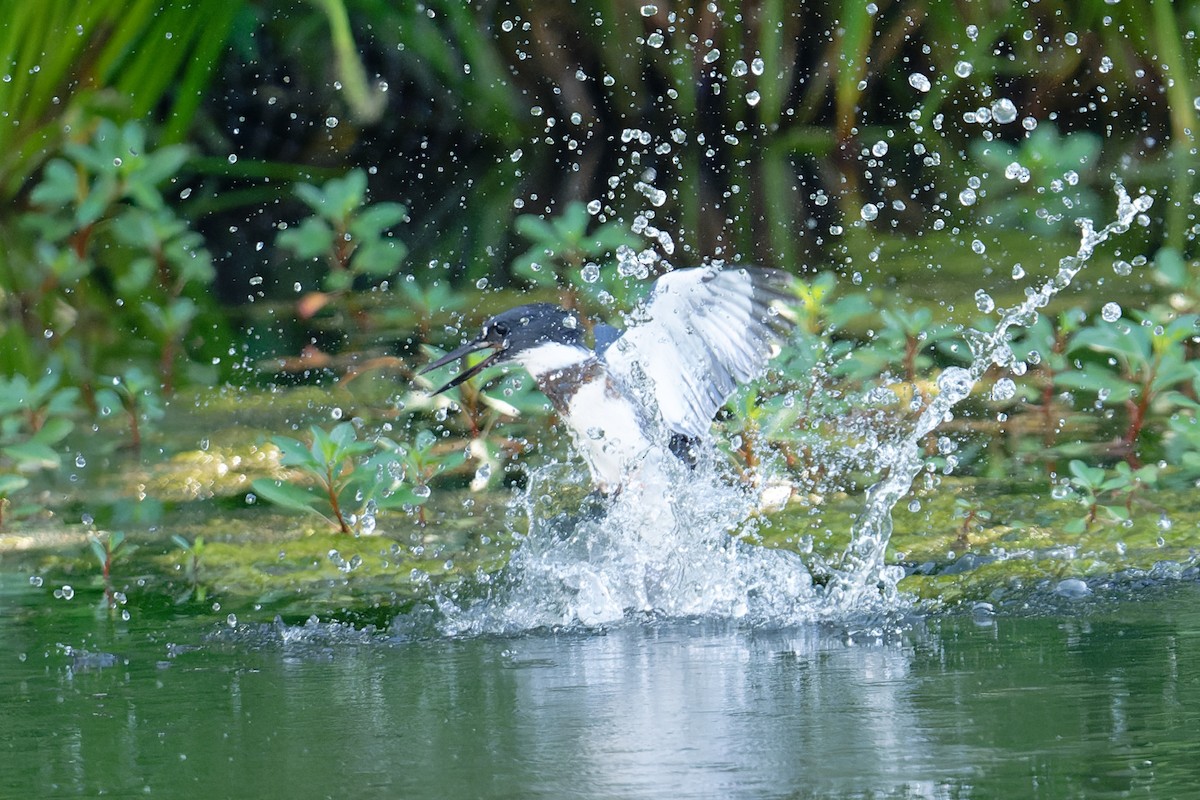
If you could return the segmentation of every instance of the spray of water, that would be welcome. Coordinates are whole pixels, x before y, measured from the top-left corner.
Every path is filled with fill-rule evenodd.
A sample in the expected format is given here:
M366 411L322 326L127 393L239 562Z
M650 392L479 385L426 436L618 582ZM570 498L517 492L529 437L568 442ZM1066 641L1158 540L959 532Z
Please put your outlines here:
M1122 185L1116 184L1118 203L1116 219L1098 231L1090 219L1080 219L1081 238L1077 252L1060 260L1057 273L1038 288L1027 288L1025 301L1009 309L999 310L1000 320L991 332L968 331L967 340L974 358L968 367L951 367L942 371L937 380L938 393L920 415L912 431L891 449L886 465L889 474L867 491L865 508L854 526L843 566L829 586L823 602L828 612L859 609L890 600L901 575L898 568L885 566L884 555L892 530L892 509L908 492L925 463L919 446L926 436L952 417L954 407L968 397L978 382L993 365L1023 373L1026 365L1017 363L1010 345L1012 329L1032 325L1040 312L1055 295L1068 287L1096 250L1108 237L1126 232L1138 216L1150 209L1152 198L1143 194L1132 200Z
M1151 206L1151 198L1143 195L1132 200L1119 184L1117 219L1098 231L1088 219L1080 219L1081 239L1076 254L1061 259L1056 275L1037 288L1026 289L1026 301L1010 309L998 309L999 320L992 332L967 331L973 359L969 366L946 368L937 379L938 392L910 430L893 439L881 452L886 477L869 489L842 562L826 586L817 587L797 554L753 545L759 494L724 471L713 458L692 471L669 455L643 465L638 479L614 498L579 505L587 476L573 465L555 464L535 470L516 510L515 531L525 519L529 524L506 570L483 600L460 604L448 598L439 598L444 633L512 632L542 627L611 625L633 614L741 619L753 624L784 624L869 617L902 611L907 607L896 587L904 571L883 563L892 528L892 511L926 465L920 445L927 435L943 424L993 365L1023 374L1009 345L1012 329L1030 325L1055 295L1068 287L1102 242L1125 231Z

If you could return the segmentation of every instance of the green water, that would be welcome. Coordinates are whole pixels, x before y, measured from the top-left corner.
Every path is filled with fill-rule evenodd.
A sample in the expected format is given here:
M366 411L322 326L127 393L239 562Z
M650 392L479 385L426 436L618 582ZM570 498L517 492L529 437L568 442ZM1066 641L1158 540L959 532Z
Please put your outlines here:
M0 797L494 797L498 798L785 797L951 798L1185 797L1200 787L1200 588L1194 582L1143 589L1023 614L977 619L961 614L912 620L888 635L834 628L750 629L726 623L676 621L632 624L602 632L494 638L412 640L321 624L278 626L265 619L176 616L170 608L140 608L125 622L78 599L47 602L45 590L10 572L0 584Z

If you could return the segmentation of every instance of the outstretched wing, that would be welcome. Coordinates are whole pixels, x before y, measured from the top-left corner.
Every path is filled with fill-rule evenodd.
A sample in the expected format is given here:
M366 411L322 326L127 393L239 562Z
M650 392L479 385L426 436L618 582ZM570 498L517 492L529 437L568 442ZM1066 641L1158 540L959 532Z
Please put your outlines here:
M760 376L791 324L772 304L793 297L789 289L794 279L784 271L751 267L705 267L672 271L656 280L651 296L628 316L629 329L602 355L612 375L630 386L651 386L662 417L669 430L700 438L708 432L714 415L740 384Z

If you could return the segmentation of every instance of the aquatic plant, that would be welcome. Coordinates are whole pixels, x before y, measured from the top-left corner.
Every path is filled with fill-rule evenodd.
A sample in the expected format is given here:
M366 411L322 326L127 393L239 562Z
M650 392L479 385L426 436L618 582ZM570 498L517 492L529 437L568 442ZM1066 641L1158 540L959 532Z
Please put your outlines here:
M201 572L202 560L205 549L205 537L198 535L190 542L183 536L174 533L171 538L172 542L183 551L185 556L184 567L184 574L188 584L187 590L175 600L178 604L194 598L198 602L204 602L207 596L207 588L201 579Z
M102 417L108 416L119 410L123 412L129 427L128 447L135 453L141 453L145 426L162 418L164 410L158 382L148 374L135 366L129 368L121 375L109 378L101 378L101 386L95 390L95 401Z
M395 275L407 254L407 247L394 236L393 229L408 218L404 205L392 202L367 203L367 173L361 169L352 169L344 177L332 179L320 186L301 182L295 188L295 193L313 213L298 224L281 231L276 238L276 245L290 252L302 262L320 261L326 266L321 280L323 291L309 291L298 302L298 313L303 318L310 318L333 301L346 297L359 279L375 283ZM362 324L355 307L347 309L358 324Z
M1068 465L1070 473L1065 482L1073 491L1077 499L1086 509L1086 515L1070 522L1064 528L1064 532L1076 534L1091 529L1094 524L1101 521L1127 522L1131 519L1136 493L1142 489L1155 487L1159 469L1153 465L1133 469L1127 462L1119 462L1112 471L1086 464L1075 458Z
M0 525L3 525L10 498L29 484L28 473L58 469L61 465L61 454L56 448L74 428L73 416L79 411L77 388L60 386L60 376L52 369L34 383L21 374L10 378L0 377Z
M61 155L50 160L29 195L34 207L19 220L24 236L16 242L10 229L0 228L11 250L0 261L0 299L10 310L2 335L6 346L0 357L0 369L32 374L51 357L80 385L90 386L99 373L135 361L151 363L167 393L175 386L177 365L185 354L184 342L201 307L211 300L204 291L216 275L202 239L167 206L158 186L175 177L190 156L190 149L181 145L151 148L144 125L132 121L121 125L102 118L81 126L83 137L64 145Z
M127 546L127 541L124 532L118 530L105 535L89 533L88 538L89 546L101 569L105 596L109 609L115 609L118 604L118 598L112 582L112 569L115 561L120 557L129 553L134 549L132 545Z
M1093 391L1101 403L1122 405L1125 409L1127 422L1118 444L1120 454L1135 468L1143 462L1138 452L1152 406L1179 385L1188 385L1200 375L1200 364L1191 359L1184 343L1196 336L1198 316L1183 315L1167 321L1134 311L1130 320L1116 321L1121 309L1113 304L1101 313L1110 318L1083 328L1072 337L1068 352L1080 356L1084 351L1106 355L1106 362L1092 364L1091 368L1060 374L1057 381L1060 386Z
M626 225L616 219L604 222L593 228L593 218L584 203L576 201L567 204L560 214L548 219L534 214L520 215L515 222L515 230L531 243L529 248L512 262L512 273L535 286L552 287L559 289L561 303L568 308L578 307L580 290L587 290L603 277L605 286L613 289L614 269L603 270L598 263L612 259L618 248L631 246L636 240Z
M252 482L252 489L257 495L284 508L316 514L344 534L373 532L376 524L375 513L381 509L416 507L420 524L425 524L424 512L420 508L432 494L428 483L442 471L460 465L467 458L461 450L446 451L435 448L437 437L427 430L420 431L408 447L387 438L360 439L353 423L343 421L328 431L318 426L310 428L311 444L287 437L273 437L272 441L281 453L280 465L295 469L304 483L261 478Z

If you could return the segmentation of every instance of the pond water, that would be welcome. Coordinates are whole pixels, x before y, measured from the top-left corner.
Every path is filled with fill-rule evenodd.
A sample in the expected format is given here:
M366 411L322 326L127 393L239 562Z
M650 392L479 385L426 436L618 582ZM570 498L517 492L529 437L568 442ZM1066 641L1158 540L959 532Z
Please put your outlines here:
M1190 583L1141 590L1137 596L1070 602L1026 616L912 618L880 629L820 626L765 629L716 622L651 620L589 632L492 637L411 639L328 624L237 623L233 627L147 608L124 623L82 602L48 604L23 576L0 575L0 795L11 797L128 796L181 797L782 797L961 798L974 797L1180 797L1200 783L1200 586Z

